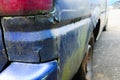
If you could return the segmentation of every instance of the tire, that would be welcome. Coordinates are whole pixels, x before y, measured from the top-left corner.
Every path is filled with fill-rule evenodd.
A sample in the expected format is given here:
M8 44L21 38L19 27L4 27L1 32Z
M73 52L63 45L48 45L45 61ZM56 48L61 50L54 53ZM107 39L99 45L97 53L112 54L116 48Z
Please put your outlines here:
M104 26L103 31L107 31L107 28L105 24L105 28Z
M93 53L94 41L94 36L92 32L90 39L89 38L89 42L87 46L86 54L83 60L79 70L78 71L78 72L72 80L92 80L92 57Z
M108 19L103 29L103 31L107 31Z

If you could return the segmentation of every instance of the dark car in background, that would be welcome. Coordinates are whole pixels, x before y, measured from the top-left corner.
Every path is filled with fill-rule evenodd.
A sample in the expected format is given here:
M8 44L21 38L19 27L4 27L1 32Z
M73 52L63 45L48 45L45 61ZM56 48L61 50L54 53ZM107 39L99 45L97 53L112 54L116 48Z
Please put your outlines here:
M106 29L107 17L108 12L107 5L107 0L0 0L0 40L0 80L72 80L70 79L77 80L90 80L92 75L91 74L92 70L91 65L92 67L92 58L94 43L99 37L101 32Z

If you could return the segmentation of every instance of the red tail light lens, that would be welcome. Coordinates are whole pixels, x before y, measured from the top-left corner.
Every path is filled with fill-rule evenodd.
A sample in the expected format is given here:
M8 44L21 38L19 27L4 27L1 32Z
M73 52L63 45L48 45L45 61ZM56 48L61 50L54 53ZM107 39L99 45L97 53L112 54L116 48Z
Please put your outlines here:
M42 12L46 12L51 10L53 6L53 0L0 0L0 14L1 16L6 15L23 15L34 14Z

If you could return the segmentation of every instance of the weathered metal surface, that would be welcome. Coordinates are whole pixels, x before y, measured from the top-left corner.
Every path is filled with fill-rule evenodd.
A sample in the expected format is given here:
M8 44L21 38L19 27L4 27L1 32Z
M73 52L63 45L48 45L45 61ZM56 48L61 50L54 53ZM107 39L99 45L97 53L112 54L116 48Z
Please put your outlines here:
M48 30L46 30L34 32L14 32L6 31L4 34L6 45L7 51L9 56L9 60L11 61L15 61L32 62L36 62L43 61L41 62L52 60L58 58L60 59L60 66L62 74L62 79L73 77L70 75L74 75L77 70L78 69L84 55L84 51L86 43L87 35L88 37L89 25L90 19L86 19L72 24L70 24L59 28ZM82 35L83 34L85 35ZM77 63L74 63L75 62Z
M70 0L56 0L55 4L55 10L52 12L46 15L27 16L11 17L2 17L2 21L1 22L3 26L2 26L4 31L3 32L4 34L5 44L9 60L12 61L31 62L38 62L36 63L50 61L56 59L58 60L58 62L60 69L60 80L68 80L72 78L73 76L77 71L82 61L87 44L90 35L93 30L96 26L97 22L101 15L100 16L99 2L97 1L94 3L94 0L90 1L91 0L76 0L78 1ZM95 4L92 6L90 5Z

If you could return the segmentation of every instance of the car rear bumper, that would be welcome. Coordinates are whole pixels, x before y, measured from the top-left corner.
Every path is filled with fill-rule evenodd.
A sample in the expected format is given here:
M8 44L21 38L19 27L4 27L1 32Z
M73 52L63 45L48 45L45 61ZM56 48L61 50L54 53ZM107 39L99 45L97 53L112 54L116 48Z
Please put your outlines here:
M51 62L36 64L24 63L14 62L9 65L3 72L1 72L0 76L0 80L44 80L42 79L47 80L57 80L58 76L57 78L58 68L57 61L51 61Z

